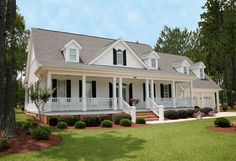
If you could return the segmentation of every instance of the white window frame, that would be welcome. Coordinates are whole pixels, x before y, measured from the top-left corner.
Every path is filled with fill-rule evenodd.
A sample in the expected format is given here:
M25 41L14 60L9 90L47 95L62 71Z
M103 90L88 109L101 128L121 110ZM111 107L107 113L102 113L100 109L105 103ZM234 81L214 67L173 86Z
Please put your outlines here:
M170 93L169 88L169 84L163 84L163 97L165 98L169 98L169 91Z
M69 59L70 61L76 61L77 60L77 52L75 48L71 48L69 49ZM74 57L72 58L72 57ZM73 55L72 55L73 54ZM73 59L74 58L74 59Z
M188 68L189 67L185 66L183 68L183 73L187 75L188 75Z
M92 98L92 81L86 81L86 98ZM90 90L89 88L90 86Z
M205 69L201 68L200 67L199 72L200 79L204 79L204 70Z
M123 60L124 62L123 57L123 51L120 49L118 49L117 52L117 65L123 65Z
M157 68L157 62L155 58L151 58L151 68Z
M66 97L66 81L64 80L57 80L57 97ZM59 86L61 85L64 84L64 88L63 86Z

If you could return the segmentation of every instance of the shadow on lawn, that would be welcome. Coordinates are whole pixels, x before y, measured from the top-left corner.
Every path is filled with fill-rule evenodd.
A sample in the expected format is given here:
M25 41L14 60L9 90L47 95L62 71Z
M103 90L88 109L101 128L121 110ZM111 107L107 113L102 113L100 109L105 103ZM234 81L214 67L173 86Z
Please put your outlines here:
M117 136L117 132L111 131L104 134L98 134L95 136L82 137L77 133L65 133L61 135L64 139L62 143L57 147L44 151L39 154L39 158L44 157L57 160L63 159L62 160L74 161L81 160L89 161L88 160L94 161L99 160L105 160L109 161L117 159L127 158L131 158L133 159L137 157L131 153L133 152L141 150L143 145L145 141L141 139L134 137L130 135L124 136Z

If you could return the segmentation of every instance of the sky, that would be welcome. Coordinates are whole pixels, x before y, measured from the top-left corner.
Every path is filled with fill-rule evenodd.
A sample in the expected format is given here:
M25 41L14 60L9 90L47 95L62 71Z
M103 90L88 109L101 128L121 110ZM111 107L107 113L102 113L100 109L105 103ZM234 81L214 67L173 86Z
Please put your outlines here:
M186 28L190 30L194 30L198 27L198 23L200 20L200 15L203 11L202 7L206 0L17 0L17 4L20 10L20 13L24 16L27 28L41 28L60 31L89 35L111 38L117 39L122 37L124 40L145 43L150 45L153 47L156 43L157 38L165 25L173 28L178 27L182 29Z

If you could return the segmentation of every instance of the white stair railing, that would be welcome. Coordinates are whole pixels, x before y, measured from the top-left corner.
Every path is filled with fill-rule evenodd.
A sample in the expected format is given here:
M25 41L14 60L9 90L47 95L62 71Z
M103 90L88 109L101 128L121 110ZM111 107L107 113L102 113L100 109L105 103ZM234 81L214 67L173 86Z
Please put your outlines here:
M136 121L136 109L133 105L132 107L124 100L122 99L124 98L120 98L120 107L123 111L131 116L131 120L134 124Z
M164 121L164 106L162 105L157 105L152 99L148 99L150 107L149 107L151 111L159 117L159 121Z

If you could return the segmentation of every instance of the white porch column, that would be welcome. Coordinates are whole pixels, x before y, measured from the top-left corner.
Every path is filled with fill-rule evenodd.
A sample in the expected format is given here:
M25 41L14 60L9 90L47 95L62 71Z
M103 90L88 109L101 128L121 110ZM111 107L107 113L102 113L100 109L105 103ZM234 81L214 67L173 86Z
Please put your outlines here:
M51 83L52 85L52 81L51 74L52 73L48 72L47 77L47 88L51 88L52 87Z
M150 84L151 88L151 100L154 101L154 82L152 78L150 82L151 82L151 86Z
M192 108L193 106L193 95L192 90L193 92L192 87L193 89L192 81L190 81L190 96L191 102L190 100L191 106Z
M119 105L121 109L123 109L123 105L122 101L123 97L122 88L122 79L120 76L119 81Z
M172 90L172 98L173 108L176 108L176 92L175 85L175 81L172 81L172 86L171 84Z
M203 92L201 92L201 108L204 108L205 104L204 106L204 98L203 100L204 96Z
M217 91L216 94L216 102L217 112L220 112L219 99L219 91Z
M47 89L52 89L52 77L50 72L48 72L47 77L47 86L46 84ZM47 103L46 103L45 107L46 111L51 111L52 109L52 94L51 97ZM28 98L28 93L27 96Z
M86 98L86 76L83 75L82 78L82 97L83 111L87 111Z
M113 77L113 109L116 110L117 110L117 102L116 89L116 77Z
M149 81L150 80L146 79L145 87L146 85L145 89L146 88L145 94L146 92L146 100L145 98L146 102L146 108L150 108L149 105L150 105L149 98Z

